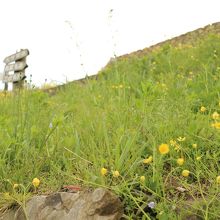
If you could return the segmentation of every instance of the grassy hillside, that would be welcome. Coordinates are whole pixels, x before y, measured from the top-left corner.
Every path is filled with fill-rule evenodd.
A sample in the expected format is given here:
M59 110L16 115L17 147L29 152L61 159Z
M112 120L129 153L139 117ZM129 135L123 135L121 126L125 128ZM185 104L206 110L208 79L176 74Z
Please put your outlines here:
M102 186L109 188L117 193L124 202L125 212L124 219L182 219L196 216L200 219L220 219L220 205L219 201L220 177L219 151L220 143L220 36L213 32L197 38L192 42L174 45L168 42L145 54L135 54L115 60L99 73L98 79L90 79L68 85L52 97L40 91L25 91L19 95L2 95L0 99L0 183L1 193L0 202L2 208L15 202L24 205L25 199L35 193L48 193L52 191L60 190L63 185L80 185L84 188ZM40 181L40 185L36 189L32 185L32 181L36 176Z

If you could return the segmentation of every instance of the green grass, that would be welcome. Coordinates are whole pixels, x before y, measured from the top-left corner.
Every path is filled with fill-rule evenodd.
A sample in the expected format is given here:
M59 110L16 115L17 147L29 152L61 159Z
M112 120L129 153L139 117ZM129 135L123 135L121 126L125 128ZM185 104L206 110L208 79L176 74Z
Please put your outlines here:
M9 205L15 202L24 204L25 199L33 194L32 179L36 177L42 181L36 192L40 194L59 190L64 185L80 185L84 187L95 187L102 186L110 189L117 193L124 202L125 214L124 219L183 219L187 216L196 215L202 219L220 219L219 186L215 180L220 174L220 130L211 126L215 121L211 116L215 111L220 113L220 36L213 34L196 41L193 45L180 45L176 47L167 44L147 55L141 57L135 55L117 60L100 72L97 80L89 79L84 83L79 82L67 85L62 91L51 97L47 94L40 91L25 91L19 95L0 97L0 187L2 195L0 199L1 206ZM170 150L166 155L161 155L158 149L162 143L168 144ZM143 159L153 156L153 161L149 164L144 164ZM190 175L184 178L181 174L183 170L190 170ZM175 161L179 158L185 158L182 167ZM120 176L115 178L112 174L114 170L119 170ZM148 208L148 202L155 202L155 209ZM104 167L109 171L103 177L100 171ZM207 109L204 113L200 111L202 105ZM18 188L12 189L15 183L21 184ZM185 141L178 141L178 137L185 137ZM145 176L145 182L140 181L140 176ZM174 147L169 140L173 140L177 143ZM197 148L193 148L192 144L197 144Z

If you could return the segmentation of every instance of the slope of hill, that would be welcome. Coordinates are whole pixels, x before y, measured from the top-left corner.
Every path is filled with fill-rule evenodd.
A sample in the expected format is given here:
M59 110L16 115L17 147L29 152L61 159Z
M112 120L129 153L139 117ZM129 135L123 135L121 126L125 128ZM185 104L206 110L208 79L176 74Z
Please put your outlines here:
M148 54L153 51L158 49L165 45L179 46L184 45L194 45L197 41L202 39L208 35L212 34L216 34L216 35L220 34L220 22L215 22L217 23L210 24L202 28L197 29L179 36L172 38L151 46L142 50L140 50L133 52L132 53L123 55L117 58L117 59L121 60L120 59L128 58L134 56L144 56Z
M1 97L0 102L0 182L2 195L0 201L2 205L24 201L25 196L32 191L31 182L34 177L40 178L41 183L36 192L43 193L59 190L63 185L73 184L94 187L100 186L108 187L119 195L124 202L125 213L123 219L220 219L219 191L220 183L219 145L220 137L220 45L219 24L215 24L216 29L209 26L202 30L210 30L201 35L191 33L182 38L182 43L176 40L148 49L118 58L101 71L97 78L87 78L83 83L75 83L66 85L64 90L60 90L55 96L51 97L41 91L25 92L19 96Z
M109 62L100 72L101 72L106 68L108 68L108 66L114 65L115 60L119 61L122 60L131 58L132 59L135 55L136 57L141 56L145 56L152 52L153 51L157 50L162 47L166 45L178 46L180 47L183 45L187 45L187 43L190 47L191 45L195 44L196 41L200 40L208 35L212 34L216 34L216 35L220 34L220 22L217 22L206 26L176 37L159 43L146 48L145 49L132 52L133 53L123 55L116 58L111 58ZM88 76L88 77L72 81L65 84L60 85L56 86L55 85L51 86L48 85L48 88L43 88L44 91L48 93L54 94L61 89L65 88L68 84L77 83L86 83L84 82L88 80L86 79L96 79L100 76L98 74L96 75Z

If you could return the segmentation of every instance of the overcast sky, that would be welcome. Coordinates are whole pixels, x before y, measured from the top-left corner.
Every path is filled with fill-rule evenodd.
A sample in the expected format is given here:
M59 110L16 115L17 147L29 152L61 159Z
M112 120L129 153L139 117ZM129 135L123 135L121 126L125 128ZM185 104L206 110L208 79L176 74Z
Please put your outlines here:
M115 54L120 55L144 48L161 41L181 34L220 20L220 15L219 11L220 5L220 0L77 0L0 0L0 72L3 72L4 66L3 59L7 56L13 54L16 50L28 48L30 52L27 62L29 66L26 71L29 79L31 73L33 81L37 86L45 82L46 78L48 82L53 81L60 83L72 80L82 78L87 74L89 75L96 74L109 60Z

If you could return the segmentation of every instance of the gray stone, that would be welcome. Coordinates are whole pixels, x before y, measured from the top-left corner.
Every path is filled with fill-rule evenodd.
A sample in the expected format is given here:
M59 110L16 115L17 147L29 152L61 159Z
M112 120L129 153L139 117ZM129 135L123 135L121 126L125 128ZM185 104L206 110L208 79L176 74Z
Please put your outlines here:
M42 195L40 196L35 196L28 201L25 209L27 216L29 220L117 220L121 218L123 213L123 207L120 199L107 189L99 188L93 191L88 191L90 190L74 193L64 192L60 192L47 196ZM0 214L0 220L26 220L24 212L21 208L19 209L10 210L5 213Z

